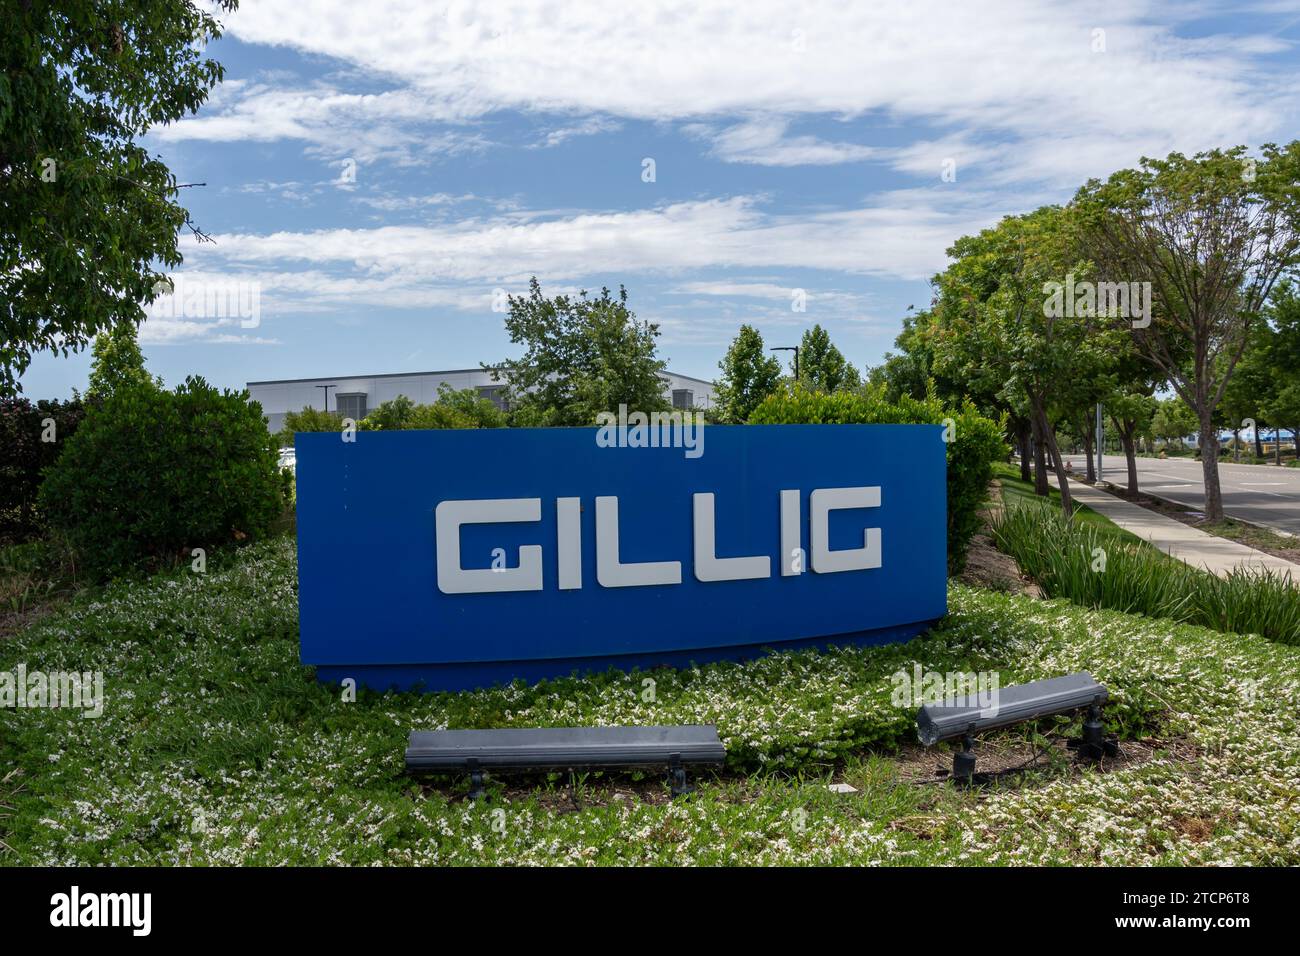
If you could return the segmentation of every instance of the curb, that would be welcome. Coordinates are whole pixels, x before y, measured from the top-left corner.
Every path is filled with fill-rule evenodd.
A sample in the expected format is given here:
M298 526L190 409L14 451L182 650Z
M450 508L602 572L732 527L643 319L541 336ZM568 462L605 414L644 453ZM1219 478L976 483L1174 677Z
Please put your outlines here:
M1300 535L1258 522L1231 515L1225 513L1225 517L1237 522L1287 538L1300 538ZM1139 494L1155 499L1181 509L1189 509L1185 503L1175 501L1167 497L1143 490L1139 487ZM1099 489L1104 490L1120 487L1109 482L1104 482L1108 489ZM1089 487L1097 487L1097 482Z

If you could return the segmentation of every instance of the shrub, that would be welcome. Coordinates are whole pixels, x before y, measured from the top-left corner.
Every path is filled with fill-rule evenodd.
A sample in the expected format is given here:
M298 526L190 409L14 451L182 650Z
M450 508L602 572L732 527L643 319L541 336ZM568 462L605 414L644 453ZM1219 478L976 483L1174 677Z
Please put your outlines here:
M37 498L43 471L56 460L83 417L84 405L76 396L65 402L43 400L35 403L23 398L0 399L0 536L11 539L24 539L40 532L42 517L37 507Z
M260 405L249 401L247 394L215 389L200 378L191 378L171 392L141 382L119 388L100 405L90 408L40 488L39 501L52 527L63 534L84 569L96 577L189 554L190 549L265 536L282 511L288 496L288 475L278 467L275 443L264 427Z
M358 425L359 429L372 430L397 430L403 428L410 419L415 406L411 399L402 394L395 398L381 403L373 409L368 414Z
M467 427L491 428L506 426L506 414L490 400L482 397L473 389L454 390L444 383L439 389L438 405L448 407L470 422Z
M276 436L277 442L282 446L294 446L294 434L300 432L320 432L341 431L343 419L337 412L328 412L305 406L299 413L291 411L286 413L281 431Z
M1084 607L1115 610L1206 626L1224 633L1256 634L1283 644L1300 645L1300 592L1289 579L1267 572L1235 570L1223 579L1175 560L1147 545L1101 527L1064 518L1055 508L1041 501L1007 508L994 525L993 536L998 548L1015 558L1023 571L1033 577L1050 597L1063 597Z
M440 386L437 402L427 405L415 405L408 397L400 395L377 406L358 426L363 430L439 429L505 427L507 415L489 400L481 397L474 389L455 390L445 383Z
M1004 459L1009 451L1002 441L1003 425L979 414L970 400L955 408L946 408L933 393L921 400L904 394L895 404L886 400L883 388L868 386L858 390L828 394L795 387L776 392L759 404L747 421L752 424L945 424L951 428L951 440L947 441L947 538L949 571L956 574L964 568L970 542L981 526L980 512L993 474L993 463Z
M457 409L442 403L416 406L407 420L401 427L405 429L425 430L430 429L460 429L477 427L473 420Z

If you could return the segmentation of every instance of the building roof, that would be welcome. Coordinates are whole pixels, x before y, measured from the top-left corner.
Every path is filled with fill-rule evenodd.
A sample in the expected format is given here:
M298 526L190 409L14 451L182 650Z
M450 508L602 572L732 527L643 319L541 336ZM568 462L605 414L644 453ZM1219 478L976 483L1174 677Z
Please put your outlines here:
M360 374L352 374L341 376L316 376L301 378L253 381L246 382L246 386L307 383L323 381L330 378L341 380L376 379L383 378L407 378L427 376L442 376L458 374L490 372L492 369L476 368L405 372L399 373ZM670 371L665 374L670 374L677 378L701 384L712 388L713 382Z

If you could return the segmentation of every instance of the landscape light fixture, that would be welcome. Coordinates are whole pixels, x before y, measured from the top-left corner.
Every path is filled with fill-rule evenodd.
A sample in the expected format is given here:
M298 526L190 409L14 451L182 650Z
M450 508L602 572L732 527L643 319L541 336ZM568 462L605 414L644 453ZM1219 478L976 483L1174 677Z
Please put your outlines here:
M404 757L407 771L469 771L471 801L485 796L483 773L487 770L572 770L576 768L667 766L674 797L688 793L685 768L688 764L721 765L726 755L715 725L682 725L678 726L521 728L412 731Z
M955 697L921 707L917 715L918 736L926 747L942 741L961 739L962 749L953 753L953 780L968 787L973 783L975 769L974 734L1048 716L1088 707L1081 738L1070 742L1069 746L1088 759L1095 760L1118 753L1117 740L1105 735L1101 717L1101 707L1108 698L1108 691L1086 671L999 689L991 706L976 694Z
M800 346L795 346L791 347L771 347L769 351L794 351L794 376L796 383L799 379L799 360Z
M331 388L336 388L337 384L328 384L326 385L318 385L315 387L325 390L325 406L324 411L329 412L328 403L328 390Z

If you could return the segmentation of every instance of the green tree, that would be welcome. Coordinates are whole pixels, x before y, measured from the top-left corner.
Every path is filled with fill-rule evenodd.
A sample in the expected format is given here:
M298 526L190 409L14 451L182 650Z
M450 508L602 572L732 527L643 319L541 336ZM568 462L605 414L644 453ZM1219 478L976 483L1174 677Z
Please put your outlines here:
M1050 283L1059 283L1067 274L1085 272L1086 263L1080 261L1075 218L1060 207L1044 207L1027 215L1004 218L997 226L958 240L948 252L952 264L934 280L940 297L935 310L940 325L934 336L937 370L971 385L977 393L994 393L1029 419L1037 449L1049 458L1057 476L1064 513L1073 512L1065 466L1054 432L1054 418L1078 405L1110 367L1113 336L1087 318L1059 315L1045 293ZM1038 493L1046 493L1044 461L1036 471Z
M439 388L439 397L433 404L416 405L406 396L400 395L377 406L357 427L362 430L393 430L504 427L506 423L506 414L488 399L481 398L475 389L456 390L444 382Z
M1300 296L1294 283L1283 280L1275 289L1266 312L1266 327L1269 331L1262 357L1271 388L1260 403L1260 411L1270 425L1291 431L1300 458ZM1275 460L1280 463L1280 441L1275 444Z
M1158 403L1152 394L1153 387L1145 383L1132 381L1107 395L1104 409L1117 433L1126 456L1128 492L1134 496L1140 491L1136 459L1138 439L1151 429Z
M170 170L137 142L147 132L196 111L222 76L222 66L202 55L203 45L220 35L220 23L191 0L152 0L148 3L48 2L41 0L0 0L0 207L0 395L13 394L34 353L48 349L64 354L84 348L95 334L124 322L138 324L161 276L153 267L179 265L178 230L187 225L202 237L177 200L179 186ZM234 10L236 0L218 0L222 10Z
M1266 143L1258 159L1249 157L1244 146L1186 156L1175 152L1163 160L1144 159L1138 169L1116 172L1104 184L1093 179L1078 192L1074 205L1089 218L1089 255L1109 282L1150 284L1152 309L1149 317L1123 320L1138 347L1195 414L1201 443L1206 515L1211 521L1223 518L1218 462L1216 411L1277 280L1300 261L1300 140L1281 147Z
M1275 433L1275 446L1274 455L1276 463L1281 464L1281 448L1280 431L1284 429L1291 432L1293 441L1297 443L1297 448L1300 449L1300 382L1293 380L1281 385L1264 409L1264 413L1268 421L1274 425Z
M935 373L934 351L931 341L933 318L930 312L924 311L904 316L902 322L903 327L894 344L898 351L885 352L883 363L868 370L869 384L884 388L887 399L894 403L904 394L920 400L928 394L932 383L939 397L946 401L961 398L960 391L950 380Z
M1100 376L1088 383L1092 388L1078 390L1068 406L1054 408L1053 420L1056 424L1058 436L1067 438L1071 444L1082 445L1085 462L1085 481L1092 482L1096 480L1095 459L1095 404L1114 390L1114 380L1108 376Z
M601 411L616 411L623 403L631 410L649 412L668 409L662 377L667 364L656 356L657 324L638 320L627 306L627 292L621 286L617 298L606 289L593 299L584 290L576 299L563 295L546 299L535 276L531 281L529 296L511 297L505 324L512 343L526 346L523 357L484 367L505 383L507 396L517 424L585 426L594 424Z
M781 376L780 364L776 358L767 354L761 333L749 325L742 325L719 365L721 376L714 384L715 393L720 422L733 424L744 423L756 406L777 389Z
M1268 344L1267 355L1269 365L1279 377L1288 379L1300 376L1300 289L1295 282L1288 280L1279 283L1273 293L1266 313L1267 325L1276 335Z
M933 380L928 376L932 360L931 354L913 352L903 348L900 352L888 351L884 354L882 363L867 370L867 381L871 386L884 389L889 400L895 401L903 395L916 396L924 393L928 382ZM903 339L901 334L896 341ZM910 317L903 322L912 321Z
M154 379L145 368L143 355L138 344L136 326L130 322L119 322L107 331L99 334L94 340L87 398L105 398L123 386L152 384L162 387L162 379Z
M1176 397L1160 400L1154 414L1151 429L1155 437L1166 442L1177 441L1181 443L1184 438L1196 430L1198 426L1196 415L1182 400Z
M328 412L310 407L306 407L297 412L291 411L286 413L281 430L277 436L281 446L290 446L294 444L294 434L301 432L326 432L342 430L342 416L336 412Z
M828 334L818 323L812 329L805 331L802 338L799 356L799 372L801 384L814 390L830 394L842 389L851 389L860 386L859 373L844 357L837 347L830 340Z
M936 320L931 310L923 310L904 317L902 331L895 340L896 352L886 352L883 363L869 370L868 379L872 385L884 388L888 401L897 402L904 394L921 401L933 390L944 402L957 404L969 399L986 415L995 420L1006 418L1008 440L1019 455L1022 479L1028 481L1030 477L1029 463L1031 456L1031 425L1022 403L1011 402L1002 394L1001 383L994 383L978 375L970 379L955 379L940 373L936 366L933 342ZM944 367L948 373L960 373L961 367L949 364Z
M398 395L397 397L381 403L369 412L365 419L357 425L365 430L381 430L390 431L403 429L410 420L416 407L413 401L405 395Z
M476 390L471 388L455 390L445 383L439 387L437 404L446 407L465 419L468 424L464 427L490 428L505 427L507 415L490 400L480 396Z
M409 430L465 429L478 427L470 417L448 404L439 402L415 406L409 419L402 427Z
M1234 433L1234 452L1239 456L1241 430L1249 421L1254 423L1253 434L1256 456L1261 456L1260 435L1261 426L1271 423L1265 411L1273 402L1277 395L1280 383L1272 368L1274 330L1266 321L1256 325L1252 331L1246 348L1229 380L1218 409L1222 424Z

